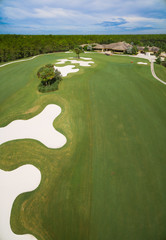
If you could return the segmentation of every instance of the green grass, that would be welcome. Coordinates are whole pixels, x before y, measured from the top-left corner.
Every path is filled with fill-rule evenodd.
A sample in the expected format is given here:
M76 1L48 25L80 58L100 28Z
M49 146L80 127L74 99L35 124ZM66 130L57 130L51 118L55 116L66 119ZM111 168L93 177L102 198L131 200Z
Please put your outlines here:
M166 82L166 67L162 66L163 65L154 64L154 66L155 72L158 77L165 82Z
M0 126L4 126L13 120L18 118L27 119L37 114L49 103L59 104L62 108L62 114L54 121L54 126L67 137L68 142L63 148L55 150L49 149L39 142L32 140L19 140L6 143L0 146L0 168L7 170L13 169L23 164L30 163L39 168L42 174L42 181L38 189L32 193L26 193L19 196L13 205L11 221L13 230L17 233L31 233L41 240L129 240L161 240L166 238L165 224L166 220L165 160L166 152L165 144L166 140L166 109L166 87L153 78L149 66L135 64L141 59L115 56L110 57L99 54L86 54L85 57L92 57L96 64L91 67L80 67L80 72L71 74L62 81L57 92L42 94L37 92L38 80L35 73L41 66L47 63L54 63L56 59L69 57L74 55L59 53L39 57L31 61L10 65L0 69Z

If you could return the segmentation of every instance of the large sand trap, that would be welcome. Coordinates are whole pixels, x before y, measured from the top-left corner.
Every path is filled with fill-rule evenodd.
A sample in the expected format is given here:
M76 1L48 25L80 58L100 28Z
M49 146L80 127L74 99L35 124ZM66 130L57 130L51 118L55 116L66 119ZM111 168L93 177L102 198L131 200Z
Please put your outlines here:
M148 64L144 62L137 62L137 64L141 64L146 65Z
M53 126L53 122L56 117L61 113L61 108L58 106L54 104L50 104L45 107L45 108L41 113L34 117L28 120L15 120L5 127L0 128L0 144L13 140L20 139L34 139L39 141L49 148L59 148L65 145L66 141L66 137L57 131L55 129Z
M79 64L81 66L86 66L87 67L92 65L89 65L95 62L91 61L82 61L76 60L62 59L57 60L60 62L56 63L57 64L63 64L69 61L70 62L73 64Z
M15 170L9 172L7 171L0 170L0 194L1 192L0 201L0 240L36 240L36 239L33 235L27 234L21 235L17 235L13 233L10 227L10 216L13 203L17 196L21 194L21 193L28 192L35 190L39 185L41 180L41 174L39 170L35 167L32 165L25 165L20 167Z
M78 72L80 70L78 69L72 69L76 66L74 65L67 65L69 66L60 67L54 66L55 71L57 69L60 73L61 71L61 75L64 77L68 75L70 73ZM56 64L60 64L62 63L58 63Z

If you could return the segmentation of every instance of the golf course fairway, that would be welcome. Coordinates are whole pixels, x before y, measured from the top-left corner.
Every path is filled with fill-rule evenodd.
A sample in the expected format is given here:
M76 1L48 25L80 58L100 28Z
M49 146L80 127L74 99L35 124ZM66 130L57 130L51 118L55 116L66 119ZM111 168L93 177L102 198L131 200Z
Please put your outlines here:
M11 122L18 119L27 120L37 115L49 104L55 104L61 107L62 111L53 124L56 130L63 134L67 138L67 142L62 148L56 149L48 148L38 141L30 139L14 140L0 145L0 170L11 171L25 164L31 164L40 170L42 178L40 185L35 191L21 194L16 199L13 205L11 216L11 229L16 234L30 234L40 240L166 240L166 190L165 186L166 178L166 86L153 78L150 69L150 63L144 59L116 56L107 56L97 53L81 54L81 57L91 58L94 63L89 67L83 67L78 64L74 65L81 70L75 73L68 74L60 83L58 91L46 93L39 93L37 89L39 82L36 74L39 68L49 63L56 64L57 60L75 56L74 54L57 53L38 56L30 61L11 64L0 68L0 127L5 127ZM149 63L146 65L138 65L139 61ZM166 72L163 67L162 76Z

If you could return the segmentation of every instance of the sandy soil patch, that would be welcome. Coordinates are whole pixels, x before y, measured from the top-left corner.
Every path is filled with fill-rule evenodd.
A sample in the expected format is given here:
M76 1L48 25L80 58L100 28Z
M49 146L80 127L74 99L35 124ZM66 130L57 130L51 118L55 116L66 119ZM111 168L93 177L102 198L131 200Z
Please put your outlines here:
M39 186L41 179L41 174L39 170L35 167L32 165L24 165L12 171L6 171L0 170L0 190L1 194L0 201L0 239L3 240L37 240L34 236L29 234L19 235L14 234L11 229L10 224L10 218L12 206L14 201L15 201L16 197L22 193L29 192L34 190Z
M29 109L25 112L25 114L32 113L36 111L37 111L40 106L38 105L35 106Z
M146 65L148 64L144 62L137 62L137 64L141 64Z
M61 75L64 77L68 75L70 73L74 73L79 71L79 69L75 68L75 65L67 65L69 66L60 67L54 66L55 71L57 69L60 73L61 71ZM56 63L59 64L63 64L61 63ZM74 68L76 69L73 69Z
M53 126L53 122L57 116L61 113L61 108L58 106L54 104L50 104L45 107L45 108L41 113L34 117L28 120L15 120L5 127L0 128L0 144L10 141L18 139L34 139L41 142L42 143L49 148L59 148L64 146L67 141L65 136L57 131L55 129Z

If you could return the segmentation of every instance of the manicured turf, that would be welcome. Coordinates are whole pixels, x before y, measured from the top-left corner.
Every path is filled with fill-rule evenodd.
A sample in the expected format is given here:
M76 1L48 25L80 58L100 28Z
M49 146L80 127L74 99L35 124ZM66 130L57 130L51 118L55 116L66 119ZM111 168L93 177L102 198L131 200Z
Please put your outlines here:
M154 67L156 75L162 80L166 82L166 67L162 66L163 65L154 64Z
M38 81L36 75L38 68L47 63L54 63L56 59L69 57L74 55L59 53L39 57L31 61L10 65L0 69L0 126L4 126L13 120L20 118L27 119L39 113L47 104L52 103L60 105L64 112L55 120L54 126L67 137L68 141L63 148L56 150L49 149L37 141L29 140L21 140L9 142L0 146L0 169L10 170L27 163L31 163L40 169L42 174L42 181L40 187L32 193L21 194L14 203L11 221L13 229L16 233L31 233L41 240L157 240L166 239L165 225L166 219L166 191L165 187L166 177L165 157L166 127L166 87L152 77L149 66L135 64L141 59L115 56L110 57L99 54L85 54L81 56L94 58L95 65L91 67L79 67L82 71L70 75L61 82L58 92L43 94L37 92Z

